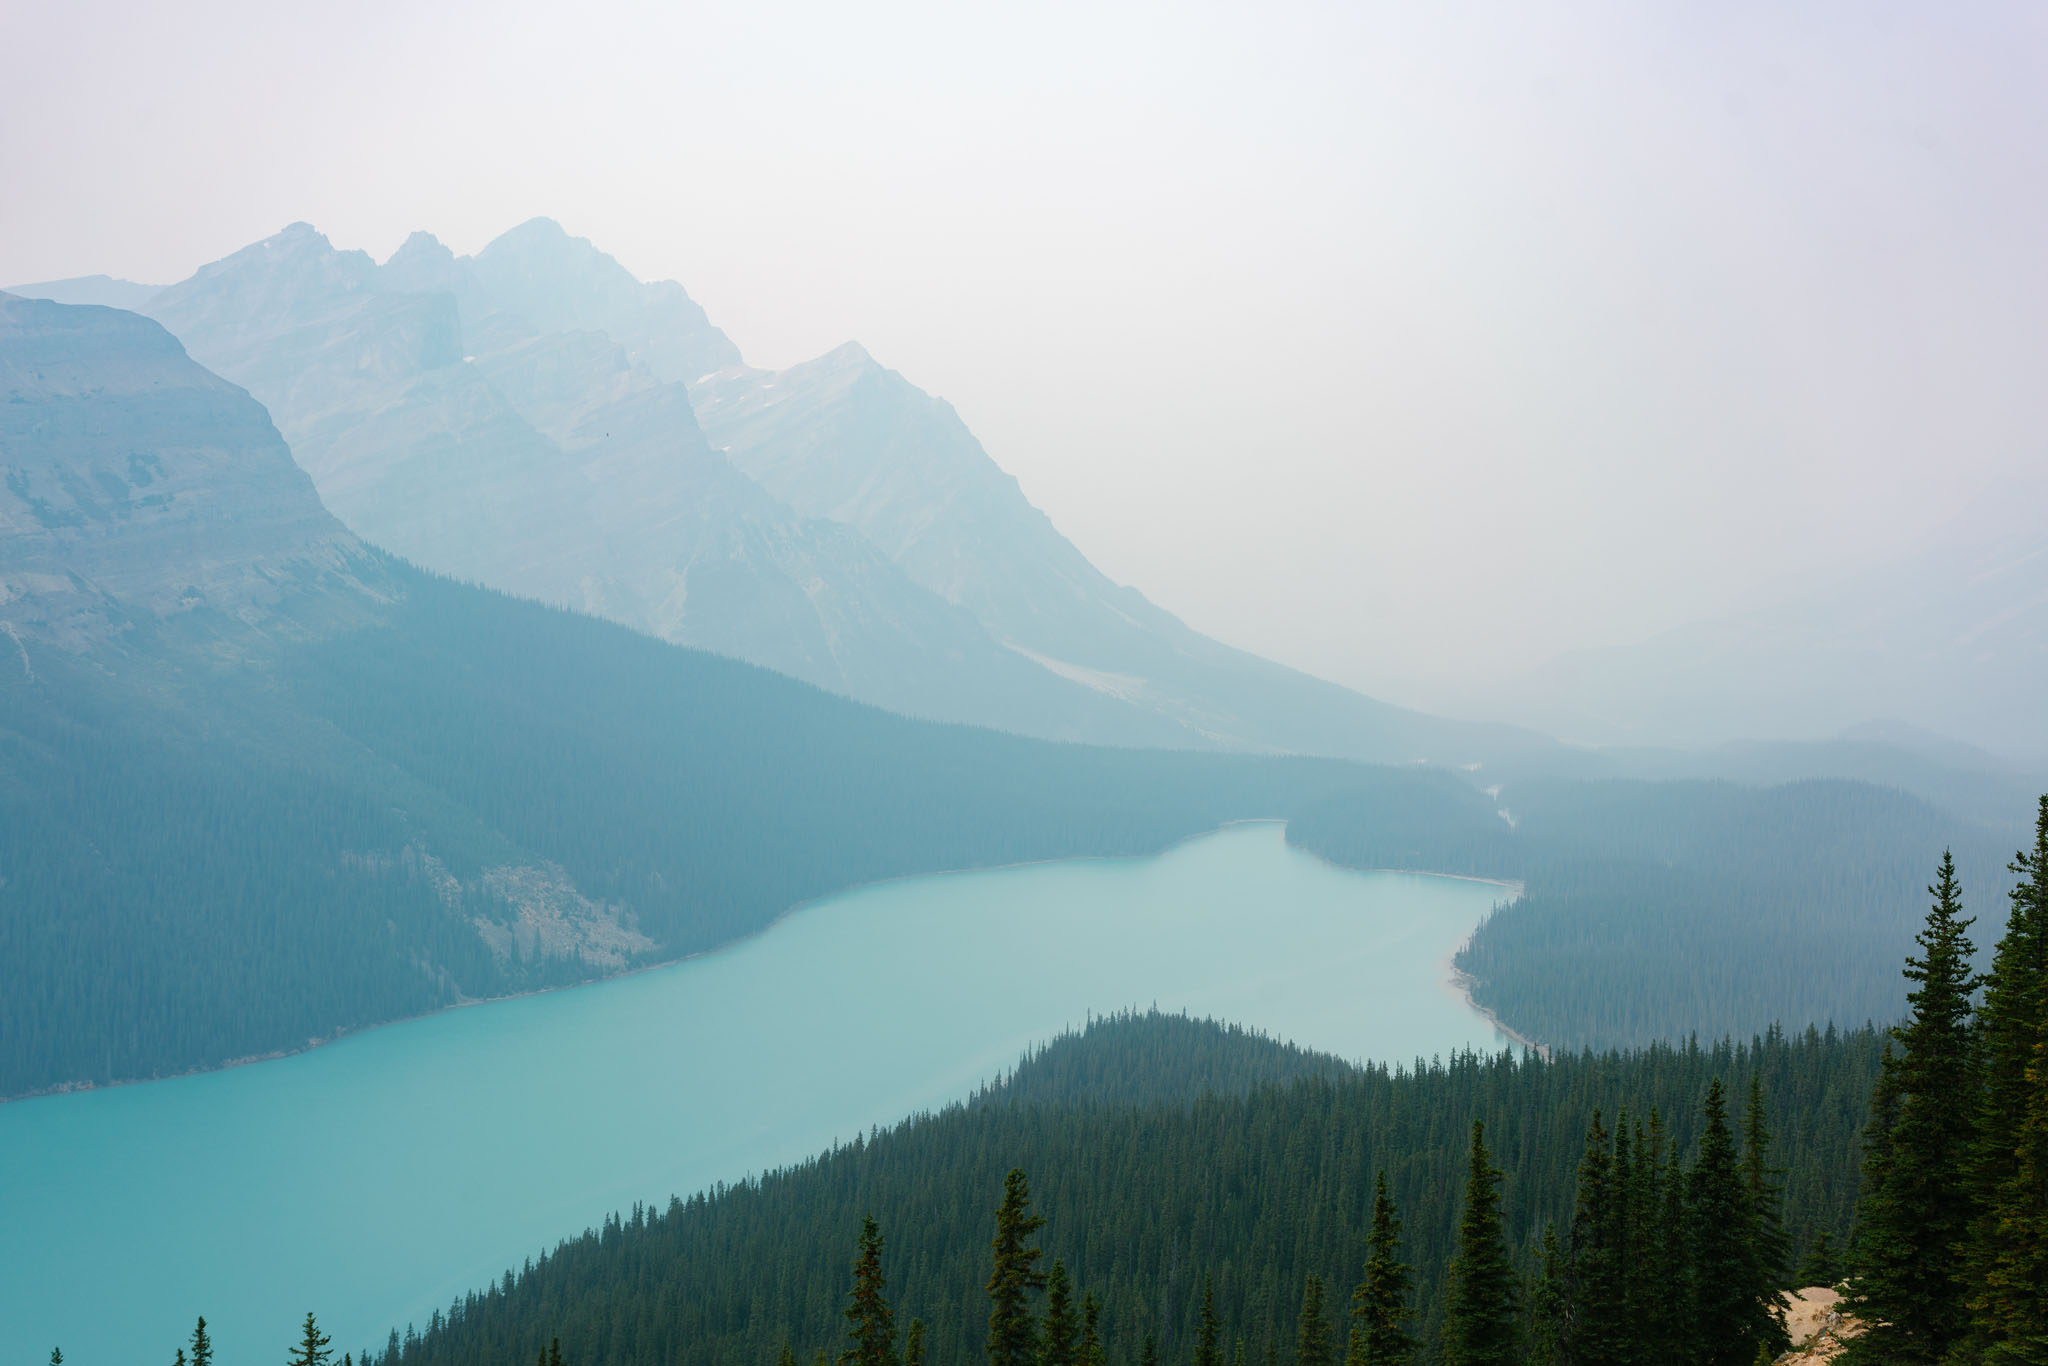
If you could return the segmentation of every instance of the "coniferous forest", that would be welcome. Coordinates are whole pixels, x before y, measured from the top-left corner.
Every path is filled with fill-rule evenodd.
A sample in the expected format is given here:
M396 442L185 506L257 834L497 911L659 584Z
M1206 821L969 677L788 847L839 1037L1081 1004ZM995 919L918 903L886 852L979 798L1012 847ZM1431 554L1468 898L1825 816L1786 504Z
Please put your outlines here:
M1938 865L1917 952L1904 963L1910 1011L1900 1026L1595 1052L1464 1054L1393 1069L1352 1065L1238 1028L1153 1012L1102 1019L1049 1045L964 1103L859 1137L796 1167L615 1217L360 1355L366 1366L481 1366L502 1362L604 1366L824 1360L879 1366L988 1359L992 1366L1449 1363L1749 1366L1789 1346L1780 1315L1789 1288L1840 1283L1864 1327L1849 1361L2010 1366L2048 1361L2048 797L2042 798L2032 847L2013 858L2008 922L1980 976L1952 855ZM322 1366L333 1355L309 1314L297 1361Z

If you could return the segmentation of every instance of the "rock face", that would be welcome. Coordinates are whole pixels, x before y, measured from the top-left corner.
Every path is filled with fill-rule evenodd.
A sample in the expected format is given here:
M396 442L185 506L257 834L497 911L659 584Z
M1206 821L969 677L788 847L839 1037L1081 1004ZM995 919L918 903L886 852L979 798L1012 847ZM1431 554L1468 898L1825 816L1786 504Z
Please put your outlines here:
M261 408L240 390L195 365L165 329L130 312L0 296L0 618L32 671L31 641L75 652L114 641L139 624L176 617L202 617L249 626L265 626L290 597L321 602L323 614L356 615L390 590L375 559L328 513ZM304 602L294 602L294 622L305 628Z

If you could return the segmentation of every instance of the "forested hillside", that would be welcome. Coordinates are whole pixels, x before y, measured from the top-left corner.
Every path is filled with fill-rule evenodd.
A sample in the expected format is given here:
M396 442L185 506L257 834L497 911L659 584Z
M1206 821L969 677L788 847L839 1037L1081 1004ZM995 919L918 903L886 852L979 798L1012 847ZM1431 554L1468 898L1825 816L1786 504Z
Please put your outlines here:
M385 1366L466 1366L529 1361L554 1338L574 1366L772 1364L787 1341L802 1361L843 1344L849 1260L865 1213L887 1232L889 1289L900 1320L923 1318L930 1362L981 1360L990 1307L983 1291L996 1199L1012 1166L1029 1172L1048 1261L1059 1257L1077 1286L1099 1297L1108 1361L1139 1363L1152 1336L1161 1360L1184 1363L1195 1354L1205 1281L1211 1284L1226 1355L1240 1342L1249 1361L1292 1360L1304 1279L1313 1272L1330 1288L1328 1314L1341 1341L1348 1295L1365 1262L1376 1171L1384 1169L1406 1225L1401 1258L1414 1266L1414 1299L1433 1360L1445 1266L1454 1245L1471 1123L1482 1120L1494 1160L1504 1171L1504 1226L1514 1260L1531 1272L1546 1221L1569 1227L1588 1125L1596 1108L1631 1138L1655 1116L1666 1132L1660 1163L1693 1164L1709 1084L1718 1076L1736 1098L1761 1079L1795 1252L1826 1232L1837 1247L1849 1231L1860 1131L1880 1044L1870 1030L1560 1058L1458 1056L1406 1071L1351 1067L1211 1025L1155 1015L1101 1020L1026 1061L1012 1078L962 1106L911 1120L769 1177L610 1221L390 1344Z
M796 903L882 877L1033 859L1152 851L1236 816L1283 816L1364 771L1334 762L1081 748L895 717L757 668L422 573L363 546L326 513L260 406L195 364L163 329L130 313L0 297L0 455L8 467L0 507L0 761L0 1098L57 1086L146 1078L281 1050L462 1000L578 980L696 952L761 928Z
M262 664L210 668L182 642L115 675L55 652L39 661L36 680L0 680L0 952L0 1095L71 1082L147 1077L273 1050L456 1001L586 978L705 949L761 928L795 903L898 874L1057 857L1150 852L1236 816L1278 816L1357 777L1338 763L1064 746L898 718L741 663L666 645L607 624L432 578L392 564L405 592L380 625L307 641L271 641Z
M1289 841L1346 866L1409 868L1521 881L1524 895L1493 913L1456 959L1477 999L1521 1033L1557 1047L1617 1046L1746 1032L1769 1020L1854 1025L1897 1018L1905 1003L1897 968L1920 918L1929 871L1948 847L1964 870L1965 902L1995 920L2004 914L2003 865L2022 836L2024 809L2013 810L2010 831L1996 831L1955 817L1905 793L1860 782L1812 781L1760 788L1722 782L1530 781L1510 784L1490 796L1446 777L1427 790L1373 776L1368 786L1299 813L1289 826Z

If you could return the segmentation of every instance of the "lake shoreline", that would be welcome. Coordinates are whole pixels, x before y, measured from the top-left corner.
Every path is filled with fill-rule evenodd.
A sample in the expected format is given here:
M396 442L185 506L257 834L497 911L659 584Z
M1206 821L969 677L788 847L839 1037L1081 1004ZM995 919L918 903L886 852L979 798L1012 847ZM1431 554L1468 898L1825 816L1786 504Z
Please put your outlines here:
M36 1100L132 1087L219 1073L300 1056L384 1030L471 1008L597 987L715 957L766 935L795 915L841 897L915 879L972 875L1062 864L1127 861L1163 857L1184 845L1236 826L1287 823L1283 817L1250 817L1224 821L1209 829L1186 835L1154 851L1132 854L1085 854L899 874L858 883L791 905L761 927L711 947L653 963L646 963L579 981L485 997L460 999L421 1013L339 1030L334 1035L308 1040L304 1046L244 1056L156 1076L128 1078L106 1082L68 1082L0 1099L0 1107Z

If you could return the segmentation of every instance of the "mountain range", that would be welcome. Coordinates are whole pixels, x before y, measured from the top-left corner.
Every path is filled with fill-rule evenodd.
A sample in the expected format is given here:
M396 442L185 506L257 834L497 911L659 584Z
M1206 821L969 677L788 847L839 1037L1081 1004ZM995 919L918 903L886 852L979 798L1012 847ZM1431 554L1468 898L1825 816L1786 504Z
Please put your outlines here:
M1533 732L1444 721L1376 701L1212 641L1097 571L992 460L955 412L852 344L786 371L755 370L675 282L642 283L593 245L544 219L523 224L467 257L418 232L382 265L298 223L160 290L97 277L21 288L28 295L133 305L164 323L199 361L263 402L330 509L363 539L423 567L748 661L905 714L1090 742L1324 754L1373 760L1495 764L1555 748Z
M1358 766L1327 760L1076 746L903 718L746 663L656 640L616 625L432 575L362 541L328 512L261 405L194 362L162 326L129 311L1 296L0 301L0 733L0 1094L155 1076L288 1049L451 1003L587 979L704 950L761 928L795 904L860 883L911 873L1057 857L1148 852L1234 817L1276 816L1358 779Z

